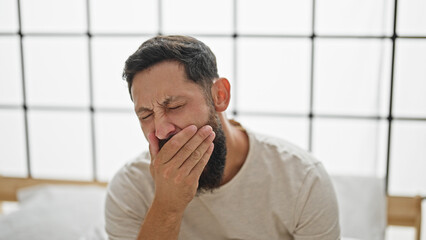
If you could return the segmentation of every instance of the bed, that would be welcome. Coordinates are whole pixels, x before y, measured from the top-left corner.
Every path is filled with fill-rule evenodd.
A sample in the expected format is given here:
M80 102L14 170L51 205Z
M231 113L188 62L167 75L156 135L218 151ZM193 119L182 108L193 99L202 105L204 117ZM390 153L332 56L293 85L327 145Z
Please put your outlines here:
M0 240L47 239L79 240L88 239L106 239L103 224L103 212L106 187L107 183L99 182L71 181L42 179L12 178L0 177L0 201L17 201L19 204L19 210L10 213L6 215L0 216Z
M103 208L107 183L103 182L73 181L21 178L0 177L0 201L15 201L19 203L19 210L0 216L0 240L7 239L60 239L99 240L107 238L104 230L103 217ZM340 218L343 239L383 239L387 224L416 227L416 239L420 239L421 197L407 197L385 196L383 180L369 177L349 176L331 176L334 184L339 202Z

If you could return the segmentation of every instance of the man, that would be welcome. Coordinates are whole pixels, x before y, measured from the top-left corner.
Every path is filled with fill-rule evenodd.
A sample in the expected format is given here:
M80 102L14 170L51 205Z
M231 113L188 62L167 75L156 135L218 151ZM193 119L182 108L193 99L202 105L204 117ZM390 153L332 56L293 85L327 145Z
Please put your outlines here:
M331 182L321 163L302 150L282 140L268 137L246 130L237 122L227 119L225 113L230 101L230 85L227 79L218 77L215 56L207 46L194 38L183 36L159 36L146 41L126 62L123 76L128 84L129 90L143 133L149 142L149 153L145 153L135 160L125 165L116 175L109 185L106 203L106 230L110 239L298 239L340 239L340 234L336 197Z

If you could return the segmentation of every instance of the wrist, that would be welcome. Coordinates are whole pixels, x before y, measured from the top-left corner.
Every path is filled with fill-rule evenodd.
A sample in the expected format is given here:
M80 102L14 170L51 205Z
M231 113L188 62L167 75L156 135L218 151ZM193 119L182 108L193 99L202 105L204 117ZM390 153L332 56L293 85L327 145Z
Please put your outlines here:
M150 209L155 212L162 216L163 220L167 223L173 224L180 221L183 217L183 214L185 209L179 209L175 207L169 206L171 204L165 204L158 201L154 198Z
M180 226L182 222L183 212L169 211L168 212L167 208L160 204L156 201L153 201L143 222L140 230L138 235L138 239L141 240L149 239L150 240L159 239L157 240L166 239L177 239L180 231Z

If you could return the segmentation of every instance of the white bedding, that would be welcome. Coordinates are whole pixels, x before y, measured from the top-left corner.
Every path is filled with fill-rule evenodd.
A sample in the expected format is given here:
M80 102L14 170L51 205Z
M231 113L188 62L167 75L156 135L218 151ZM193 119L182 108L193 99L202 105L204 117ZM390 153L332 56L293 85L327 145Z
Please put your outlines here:
M103 213L105 194L105 189L97 187L67 186L59 186L38 186L20 190L18 194L19 206L19 210L4 216L0 216L0 238L1 240L58 239L68 240L85 239L98 239L96 238L88 238L96 234L99 228L103 230Z
M386 221L386 198L384 184L384 179L372 177L348 176L332 176L332 180L335 188L339 206L339 218L341 226L342 236L349 238L371 240L380 240L384 239L387 222Z
M29 239L40 240L58 239L65 240L101 240L107 238L104 229L104 217L103 213L105 194L105 189L99 187L46 185L28 188L20 190L18 194L20 209L5 216L0 216L0 240L25 240ZM383 181L375 178L340 176L332 176L339 203L340 218L343 240L355 239L376 240L383 239L386 223L386 204L383 185Z

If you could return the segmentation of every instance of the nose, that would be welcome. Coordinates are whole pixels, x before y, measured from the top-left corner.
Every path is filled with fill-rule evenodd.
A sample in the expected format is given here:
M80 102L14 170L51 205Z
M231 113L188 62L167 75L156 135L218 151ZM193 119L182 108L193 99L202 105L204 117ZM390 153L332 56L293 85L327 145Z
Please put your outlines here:
M155 119L155 136L159 139L166 139L170 137L176 130L176 129L175 125L168 121L166 117L159 117Z

